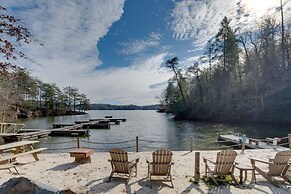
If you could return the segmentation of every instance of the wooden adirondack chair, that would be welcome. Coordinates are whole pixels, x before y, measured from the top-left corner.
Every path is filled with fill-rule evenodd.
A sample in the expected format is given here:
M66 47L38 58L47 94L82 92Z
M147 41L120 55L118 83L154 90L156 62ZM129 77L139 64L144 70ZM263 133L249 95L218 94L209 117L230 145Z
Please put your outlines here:
M235 183L237 186L238 184L233 174L234 173L235 161L237 154L235 151L231 150L224 150L222 151L217 153L216 163L210 160L203 157L203 160L205 164L205 175L209 174L212 179L217 186L218 184L214 176L216 175L219 176L225 176L229 175ZM214 165L209 165L208 161L209 162L213 164Z
M148 161L148 159L146 159L146 161L148 164L148 176L150 183L151 188L152 186L152 176L163 176L166 178L161 180L162 181L169 181L171 182L171 186L172 188L174 187L173 185L171 171L171 166L175 163L171 162L173 153L169 150L163 149L160 150L157 150L152 153L152 162Z
M291 182L286 176L286 174L290 165L289 161L291 157L291 150L287 150L285 151L281 151L276 154L274 159L271 159L268 161L261 160L253 158L250 158L251 162L252 165L255 171L256 171L271 183L276 186L278 186L278 185L275 180L272 180L272 177L280 177L282 178L290 184L291 184ZM257 166L256 167L256 162L260 162L269 165L268 167L268 171L264 171ZM255 179L255 173L253 176L254 176Z
M117 148L113 148L109 151L111 158L111 160L107 160L111 163L112 171L109 177L108 182L113 177L114 173L125 175L127 176L128 180L128 182L131 177L134 172L136 177L137 172L137 163L139 162L139 158L135 158L134 160L130 161L128 161L128 152L123 149Z

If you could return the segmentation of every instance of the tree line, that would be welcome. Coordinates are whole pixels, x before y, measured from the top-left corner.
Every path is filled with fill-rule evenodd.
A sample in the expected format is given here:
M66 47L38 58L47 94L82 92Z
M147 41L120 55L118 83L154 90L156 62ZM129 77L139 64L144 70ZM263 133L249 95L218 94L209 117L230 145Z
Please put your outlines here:
M207 42L204 54L190 67L186 70L179 68L179 58L175 57L166 61L165 66L173 71L174 75L169 81L167 87L163 93L161 99L161 103L178 118L197 120L216 120L239 121L272 122L291 123L291 61L290 57L291 53L291 30L284 28L283 19L280 24L273 18L269 17L264 19L254 28L251 31L241 32L233 30L227 17L224 17L221 23L217 34Z
M62 90L56 86L56 84L45 83L38 79L31 76L29 72L15 63L18 59L23 58L32 62L34 61L22 52L21 46L25 44L29 44L32 42L36 42L28 29L23 25L21 21L13 16L6 14L6 9L0 5L0 85L0 121L7 121L14 120L17 115L25 117L30 116L46 116L51 115L74 114L78 111L82 111L88 109L90 103L85 94L79 93L78 89L70 86L66 87Z
M90 109L93 110L158 110L159 106L160 105L150 105L140 106L131 104L129 105L120 105L104 104L90 104Z
M40 80L36 78L31 76L25 69L18 69L4 76L1 76L0 83L0 98L1 104L0 108L1 116L1 120L4 121L10 120L16 117L47 116L56 115L73 114L77 114L77 112L82 112L88 109L90 102L87 98L85 94L80 93L77 88L69 86L61 89L54 84L49 83L45 83Z

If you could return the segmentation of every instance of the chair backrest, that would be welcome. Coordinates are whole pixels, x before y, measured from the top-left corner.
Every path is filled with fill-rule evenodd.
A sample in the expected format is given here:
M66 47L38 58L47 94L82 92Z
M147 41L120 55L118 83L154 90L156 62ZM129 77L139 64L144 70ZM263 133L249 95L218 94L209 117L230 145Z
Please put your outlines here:
M275 157L272 162L274 163L269 166L269 170L268 175L277 176L283 173L286 167L289 166L289 161L291 157L291 150L285 150L287 151L282 151L277 153L275 156Z
M224 150L222 151L217 153L217 157L214 170L214 174L219 175L225 175L232 174L234 169L234 162L236 158L237 154L238 153L232 150Z
M169 150L163 149L159 149L161 150L157 150L152 153L153 160L152 165L152 174L157 175L168 175L170 174L171 164L172 157L173 153Z
M129 173L128 162L128 155L127 151L124 150L119 148L113 148L109 151L111 158L111 162L110 160L112 167L113 171L123 173Z

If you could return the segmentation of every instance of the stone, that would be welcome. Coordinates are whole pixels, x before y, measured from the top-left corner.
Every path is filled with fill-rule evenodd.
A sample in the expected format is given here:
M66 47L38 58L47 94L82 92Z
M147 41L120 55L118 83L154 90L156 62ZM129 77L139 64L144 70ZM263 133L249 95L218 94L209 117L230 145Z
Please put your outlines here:
M90 189L88 187L82 186L75 186L77 187L72 187L68 189L62 191L58 194L92 194Z
M7 181L0 186L0 193L3 194L48 194L57 194L58 192L58 190L52 187L39 183L36 182L24 177L19 177L15 178L12 178Z

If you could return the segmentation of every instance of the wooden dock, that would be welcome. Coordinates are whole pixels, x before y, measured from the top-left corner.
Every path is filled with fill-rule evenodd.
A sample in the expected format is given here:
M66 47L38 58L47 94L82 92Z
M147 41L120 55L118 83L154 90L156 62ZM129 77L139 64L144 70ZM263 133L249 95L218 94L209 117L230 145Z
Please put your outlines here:
M105 120L109 120L111 122L119 121L126 122L126 119L118 118L110 118L102 119L98 118L100 119L96 118L98 119L89 119L89 121L96 121Z
M68 130L65 130L61 129L63 130L52 130L49 135L52 136L88 136L89 134L89 132L90 131L81 129L77 130L72 129Z
M87 136L89 135L89 131L88 129L86 130L83 129L83 124L53 124L54 127L62 126L59 128L55 128L50 130L50 136Z
M106 116L104 117L106 118L100 119L91 119L87 121L76 121L75 123L71 124L52 124L52 129L45 130L43 129L24 129L26 128L22 127L19 129L15 126L20 124L15 124L11 130L10 131L11 125L10 123L7 124L3 127L1 127L1 131L0 136L2 136L5 142L5 143L24 140L33 139L49 136L89 136L90 129L111 129L110 125L113 124L117 124L119 125L121 121L125 123L126 119L122 119L114 118L110 115ZM8 128L10 130L7 132L6 132Z
M0 133L0 135L4 140L5 143L32 139L36 139L45 137L50 136L88 136L89 134L89 130L86 130L82 129L83 125L79 125L75 124L76 125L67 126L59 128L50 129L46 130L42 129L21 129L16 132L18 133ZM62 125L58 125L60 126L64 126L63 123Z
M60 128L69 126L73 126L75 124L52 124L52 127L55 128Z
M25 129L27 130L22 129L20 132L16 133L1 133L0 135L4 140L5 143L13 142L18 141L33 139L36 139L46 137L50 134L50 132L49 130L31 129Z
M272 144L255 139L251 138L246 138L246 140L245 144L246 148L259 149L273 149L275 148L273 144ZM242 143L241 140L242 137L241 136L231 135L219 135L217 139L219 140L217 141L223 141L235 144L240 144ZM281 149L288 149L288 148L281 146L277 145L276 148Z
M92 122L87 123L83 124L83 128L88 129L111 129L110 123L102 123L94 122L96 123Z
M114 124L119 126L120 122L124 122L127 120L125 119L106 118L104 120L103 118L101 119L89 119L89 121L75 121L76 124L83 124L83 129L109 129L111 128L110 125Z

